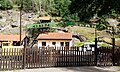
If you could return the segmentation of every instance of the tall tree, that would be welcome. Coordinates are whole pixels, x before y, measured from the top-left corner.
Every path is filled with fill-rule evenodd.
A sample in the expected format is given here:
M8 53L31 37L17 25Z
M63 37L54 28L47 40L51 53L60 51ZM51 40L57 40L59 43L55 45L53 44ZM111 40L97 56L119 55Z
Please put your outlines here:
M6 10L4 9L9 9L13 8L13 4L11 0L0 0L0 9Z
M99 17L103 15L107 15L112 13L114 10L116 14L117 12L119 15L120 11L120 0L71 0L72 2L70 6L69 7L70 12L73 14L74 13L78 13L80 20L84 20L92 18L96 13Z

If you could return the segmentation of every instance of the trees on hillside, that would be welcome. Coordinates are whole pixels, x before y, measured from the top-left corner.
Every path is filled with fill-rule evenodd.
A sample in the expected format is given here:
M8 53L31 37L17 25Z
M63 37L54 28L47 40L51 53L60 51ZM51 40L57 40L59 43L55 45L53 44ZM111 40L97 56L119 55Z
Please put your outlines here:
M6 10L4 9L9 9L13 8L13 2L10 0L0 0L0 9Z
M37 12L41 15L45 15L58 16L63 18L63 21L77 21L79 20L83 21L88 20L92 18L93 18L97 13L98 17L107 16L105 15L110 16L116 17L119 13L120 15L120 0L4 0L0 0L0 9L10 9L14 7L14 5L18 5L19 6L21 5L21 1L22 1L23 5L23 10L27 12L28 11Z
M70 12L73 14L74 13L78 13L80 20L83 20L81 21L92 18L95 14L97 14L99 18L100 17L104 15L106 15L111 16L109 15L117 16L114 14L119 14L120 12L120 0L70 0L72 1L70 6L69 7Z

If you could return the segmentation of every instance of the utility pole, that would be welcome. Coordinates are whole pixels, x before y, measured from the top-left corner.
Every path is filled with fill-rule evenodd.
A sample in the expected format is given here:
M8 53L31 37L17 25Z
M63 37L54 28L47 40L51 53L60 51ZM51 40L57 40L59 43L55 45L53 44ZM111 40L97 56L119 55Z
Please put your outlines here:
M21 25L22 27L22 11L23 5L22 0L20 0L21 2L20 13L20 46L21 44L21 38L22 30L21 32L22 28Z

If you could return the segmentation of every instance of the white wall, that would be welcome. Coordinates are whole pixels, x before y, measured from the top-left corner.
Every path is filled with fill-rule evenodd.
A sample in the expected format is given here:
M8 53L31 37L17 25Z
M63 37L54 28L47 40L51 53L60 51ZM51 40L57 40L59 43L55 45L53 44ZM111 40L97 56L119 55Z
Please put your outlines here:
M42 47L42 42L46 42L46 46L54 47L54 45L52 45L52 42L56 42L56 46L55 44L56 47L60 47L60 42L64 42L64 46L65 46L65 42L69 42L69 47L73 46L72 45L72 41L70 40L39 40L38 43L38 47Z

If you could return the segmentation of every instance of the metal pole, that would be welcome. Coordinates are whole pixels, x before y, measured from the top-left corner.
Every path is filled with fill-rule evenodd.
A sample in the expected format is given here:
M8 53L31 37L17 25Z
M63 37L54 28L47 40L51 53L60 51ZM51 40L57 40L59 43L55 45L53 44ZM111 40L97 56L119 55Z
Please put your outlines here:
M112 38L112 46L113 44L112 52L112 56L113 66L115 66L115 58L114 57L116 56L114 56L115 44L115 38Z
M97 30L95 26L95 64L97 67L97 58L98 60L97 56L98 54L97 47Z
M113 62L113 66L115 66L114 54L115 46L115 40L114 31L114 27L112 27L113 34L112 43L113 48L112 49L112 56L113 54L112 60Z
M95 25L95 38L97 38L97 30Z
M97 59L98 52L97 47L97 38L95 38L95 64L97 67L97 61L98 57Z

